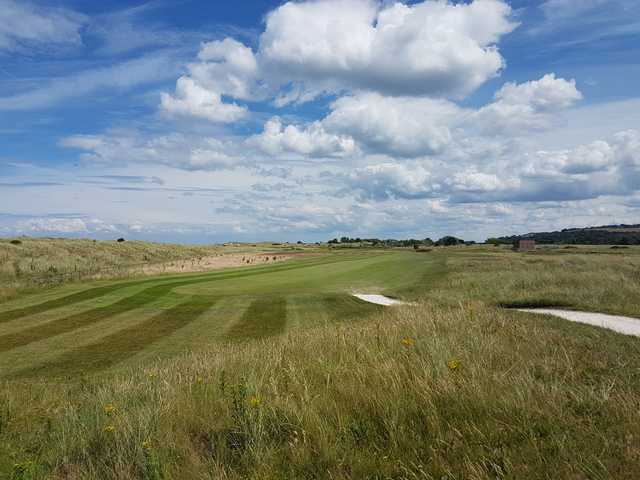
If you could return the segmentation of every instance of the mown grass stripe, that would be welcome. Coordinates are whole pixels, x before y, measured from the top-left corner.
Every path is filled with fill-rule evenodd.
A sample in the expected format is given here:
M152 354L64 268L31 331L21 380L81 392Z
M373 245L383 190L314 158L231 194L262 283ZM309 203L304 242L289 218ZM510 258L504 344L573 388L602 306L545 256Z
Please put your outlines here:
M20 318L33 315L57 308L70 305L104 296L124 287L124 285L115 284L117 285L111 285L89 289L66 296L38 304L8 311L0 312L0 323L5 323Z
M246 310L239 322L235 323L226 333L226 337L231 340L242 340L263 338L280 334L284 332L287 321L287 305L286 298L282 296L266 296L254 300Z
M217 298L193 297L187 301L162 312L146 320L103 337L100 341L72 349L58 357L53 361L25 370L16 373L15 377L23 377L34 376L44 373L51 376L61 376L74 375L93 372L109 368L142 351L152 344L165 339L190 323L210 309L217 302Z
M377 305L360 301L351 295L343 294L329 294L322 297L324 306L331 321L336 322L351 321L357 319L365 318L369 315L382 311L384 307Z
M168 292L172 288L164 285L144 290L133 295L122 299L112 304L76 314L9 334L0 336L0 352L6 351L57 335L90 325L108 318L143 306L152 302Z

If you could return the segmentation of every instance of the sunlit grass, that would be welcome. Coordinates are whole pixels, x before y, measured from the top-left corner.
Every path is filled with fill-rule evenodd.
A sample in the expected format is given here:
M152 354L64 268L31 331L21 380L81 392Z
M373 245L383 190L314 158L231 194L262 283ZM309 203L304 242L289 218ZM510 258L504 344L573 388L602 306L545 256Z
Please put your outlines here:
M368 311L364 317L340 304L344 297L334 293L283 295L247 296L220 300L235 308L245 299L245 309L221 330L228 336L196 352L164 360L137 362L106 376L89 373L68 381L47 382L46 369L27 380L4 381L0 395L0 478L77 478L100 479L166 478L233 479L488 479L634 479L640 477L640 340L603 329L511 311L499 305L548 304L640 316L640 258L635 250L615 255L607 251L525 254L488 249L461 248L416 255L438 255L430 266L442 269L438 281L416 275L412 288L398 283L417 305ZM302 312L305 300L323 320L315 323ZM119 341L134 345L142 330L121 336ZM269 322L284 315L287 328ZM336 322L341 310L348 319ZM327 301L334 311L319 307Z

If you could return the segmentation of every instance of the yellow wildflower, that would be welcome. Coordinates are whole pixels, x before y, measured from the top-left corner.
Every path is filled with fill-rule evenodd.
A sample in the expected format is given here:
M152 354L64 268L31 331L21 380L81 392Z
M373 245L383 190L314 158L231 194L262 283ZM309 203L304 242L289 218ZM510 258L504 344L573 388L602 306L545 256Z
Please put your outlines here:
M116 407L114 404L110 403L104 406L104 410L105 414L110 415L116 412Z
M261 402L261 399L257 396L251 396L249 400L249 402L252 407L256 407L260 406Z
M197 377L196 379L196 383L201 384L204 382L203 378L201 377Z
M407 338L402 339L401 343L405 346L408 347L414 346L415 342L412 338L407 337Z
M146 451L150 451L152 448L152 444L151 440L147 439L142 442L142 448Z
M112 425L106 425L103 430L104 430L105 433L113 433L115 431L115 427Z
M447 362L447 364L448 368L452 371L454 371L459 370L461 366L461 362L457 359L452 359Z

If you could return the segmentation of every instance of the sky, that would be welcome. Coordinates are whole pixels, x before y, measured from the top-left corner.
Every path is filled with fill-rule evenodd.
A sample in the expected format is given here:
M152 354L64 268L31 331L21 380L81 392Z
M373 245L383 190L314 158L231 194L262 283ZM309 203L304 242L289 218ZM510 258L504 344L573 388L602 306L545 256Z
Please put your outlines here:
M194 0L102 1L0 0L0 236L59 236L142 239L169 242L202 243L233 241L321 241L335 237L430 238L452 235L471 240L537 231L640 221L640 0L491 0L455 1L331 0L212 2Z

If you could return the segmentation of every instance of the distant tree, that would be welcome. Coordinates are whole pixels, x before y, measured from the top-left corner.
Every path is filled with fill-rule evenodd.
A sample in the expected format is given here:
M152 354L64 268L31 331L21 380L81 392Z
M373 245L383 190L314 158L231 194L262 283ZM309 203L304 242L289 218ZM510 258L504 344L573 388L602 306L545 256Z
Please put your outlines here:
M436 245L441 246L453 246L457 245L465 243L463 242L465 241L452 236L446 236L439 239L436 243Z
M496 246L498 246L502 243L501 242L498 238L492 238L494 237L487 239L485 243L488 244Z
M10 241L10 244L15 245L21 245L23 241L16 239Z
M328 241L328 244L338 244L339 242L340 241L336 238L333 239Z
M125 239L123 238L118 238L117 241L119 243L125 242Z

